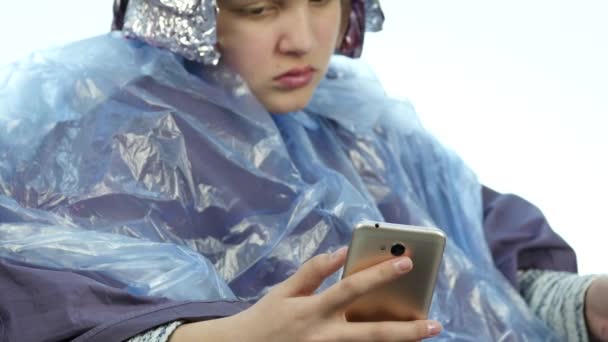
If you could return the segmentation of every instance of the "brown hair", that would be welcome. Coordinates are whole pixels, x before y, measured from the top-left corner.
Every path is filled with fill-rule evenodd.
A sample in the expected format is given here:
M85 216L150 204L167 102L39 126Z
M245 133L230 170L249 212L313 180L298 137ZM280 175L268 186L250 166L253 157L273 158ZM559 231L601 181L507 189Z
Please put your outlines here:
M113 19L111 29L114 30L122 30L123 26L124 26L124 22L126 11L128 4L128 0L114 0L113 11Z

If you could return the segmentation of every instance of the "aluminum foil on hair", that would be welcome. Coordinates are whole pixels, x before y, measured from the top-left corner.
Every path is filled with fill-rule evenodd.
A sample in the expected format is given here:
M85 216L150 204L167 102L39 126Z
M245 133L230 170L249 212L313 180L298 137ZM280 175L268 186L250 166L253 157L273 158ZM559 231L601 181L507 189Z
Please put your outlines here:
M385 18L382 10L380 4L380 0L366 0L365 8L366 14L365 12L366 31L373 32L377 32L382 30Z
M379 0L350 0L351 12L349 18L348 27L343 40L337 52L342 55L353 58L358 58L361 56L364 43L365 33L367 31L376 32L381 30L384 22L384 16L380 6Z
M190 60L213 65L218 63L220 55L215 46L217 41L216 28L216 20L217 8L215 0L130 0L126 12L123 30L127 36L140 39L154 46L165 48Z
M189 60L214 65L218 63L220 55L215 46L217 41L216 24L217 6L215 0L130 0L127 5L123 6L121 0L115 0L114 29L121 29L130 37L137 38L155 46L168 49L180 55ZM379 0L351 0L351 12L349 20L349 27L342 43L337 52L346 56L355 58L360 57L363 45L364 37L366 31L376 32L382 29L384 17ZM124 7L128 8L124 16L124 27L122 24Z

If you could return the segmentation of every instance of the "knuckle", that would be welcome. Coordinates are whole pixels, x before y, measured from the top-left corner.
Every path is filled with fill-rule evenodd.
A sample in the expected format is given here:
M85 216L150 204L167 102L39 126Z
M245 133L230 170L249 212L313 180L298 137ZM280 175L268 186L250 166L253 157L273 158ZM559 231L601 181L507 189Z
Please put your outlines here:
M301 273L301 278L306 278L301 280L312 282L316 282L320 283L328 276L327 265L330 257L326 254L322 254L314 257L305 263L303 267L300 269Z
M327 254L321 254L314 257L307 262L308 265L311 272L315 274L323 275L327 265L329 257Z
M416 335L416 339L421 339L428 336L428 327L426 323L424 322L416 322L415 331Z
M295 274L295 276L301 276L309 274L314 273L317 267L315 264L315 259L311 259L302 264Z
M326 310L324 310L327 306L327 302L323 296L318 295L314 295L309 297L308 298L308 302L310 310L309 311L317 314L322 313Z
M350 296L355 296L361 294L362 291L355 281L352 277L348 277L340 281L340 291L341 291Z
M371 329L370 328L368 339L370 341L379 342L384 341L388 341L390 336L389 330L388 330L384 324L379 324L374 325Z
M377 265L369 274L369 279L367 283L375 287L385 283L393 279L397 276L396 272L394 271L394 267L391 267L391 265Z
M295 302L288 306L291 307L288 314L289 318L289 321L296 322L301 322L309 320L312 312L315 312L310 309L310 305L307 305L303 302L297 303L299 302Z
M379 278L383 279L381 280L386 280L391 279L398 275L398 273L395 267L390 263L386 263L388 264L382 265L385 267L379 267L377 273Z

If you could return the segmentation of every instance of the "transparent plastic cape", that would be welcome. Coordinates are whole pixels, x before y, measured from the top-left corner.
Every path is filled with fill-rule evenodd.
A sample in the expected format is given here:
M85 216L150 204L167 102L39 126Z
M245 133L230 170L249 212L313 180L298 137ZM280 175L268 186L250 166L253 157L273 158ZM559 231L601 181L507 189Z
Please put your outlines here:
M518 294L495 268L483 235L480 186L473 172L424 130L409 103L388 99L379 83L362 62L337 56L306 111L278 116L267 113L255 99L214 82L213 71L188 69L176 55L125 39L116 32L36 55L0 70L0 257L57 269L100 275L98 279L137 294L182 299L258 298L313 256L348 244L353 226L364 219L440 227L449 237L430 316L441 321L447 329L438 339L466 341L550 341L552 334L528 309ZM327 287L337 280L336 274L322 286Z

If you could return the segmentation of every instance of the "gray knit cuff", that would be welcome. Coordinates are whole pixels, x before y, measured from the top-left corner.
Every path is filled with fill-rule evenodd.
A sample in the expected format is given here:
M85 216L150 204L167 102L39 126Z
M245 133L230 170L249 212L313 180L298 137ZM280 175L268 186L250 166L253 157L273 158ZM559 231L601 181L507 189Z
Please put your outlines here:
M574 341L589 342L589 337L584 310L585 296L587 290L596 276L581 276L572 273L536 270L518 271L518 279L522 296L528 304L532 311L562 338L566 341Z
M175 330L185 322L179 321L175 321L149 330L138 335L128 340L127 342L167 342Z

